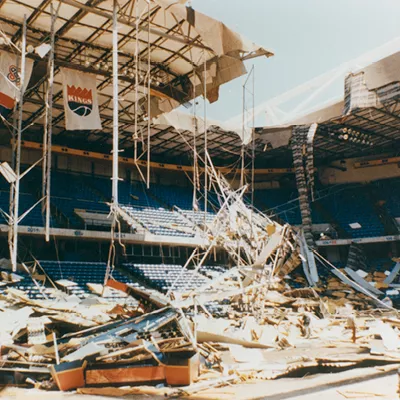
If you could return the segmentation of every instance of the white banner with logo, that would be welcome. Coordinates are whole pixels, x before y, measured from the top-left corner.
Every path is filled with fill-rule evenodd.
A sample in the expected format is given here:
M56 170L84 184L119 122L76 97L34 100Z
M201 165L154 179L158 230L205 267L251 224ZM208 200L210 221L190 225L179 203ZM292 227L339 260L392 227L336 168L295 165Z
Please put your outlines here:
M16 55L2 51L0 51L0 114L5 118L10 114L14 107L15 103L19 98L19 91L21 80L20 70L21 62L21 58ZM32 59L26 59L24 83L24 88L26 89L32 73L33 63Z
M96 75L90 74L65 68L61 68L61 78L63 86L63 92L65 116L66 130L95 130L102 129L99 111L96 83Z

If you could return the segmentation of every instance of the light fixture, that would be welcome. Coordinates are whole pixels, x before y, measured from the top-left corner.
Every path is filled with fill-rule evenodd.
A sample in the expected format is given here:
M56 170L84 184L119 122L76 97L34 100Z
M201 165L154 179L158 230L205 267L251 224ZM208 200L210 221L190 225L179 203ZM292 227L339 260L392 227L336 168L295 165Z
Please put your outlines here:
M27 44L26 51L26 52L30 54L31 53L33 53L35 49L33 45L29 44L28 46Z
M84 63L85 67L90 67L91 63L87 58Z
M348 134L346 133L343 137L344 140L348 140L349 138Z
M103 63L102 69L107 72L109 69L109 65L107 63Z
M36 47L35 49L35 53L39 55L42 58L44 58L51 49L51 47L50 45L46 43L42 43L42 44Z
M94 67L96 70L100 70L101 67L100 63L96 63Z

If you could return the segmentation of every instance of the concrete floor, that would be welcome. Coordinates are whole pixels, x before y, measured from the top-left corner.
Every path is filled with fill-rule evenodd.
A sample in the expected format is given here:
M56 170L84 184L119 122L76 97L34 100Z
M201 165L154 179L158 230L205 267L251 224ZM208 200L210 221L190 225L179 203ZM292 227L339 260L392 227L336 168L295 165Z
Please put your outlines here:
M393 400L399 399L397 392L398 383L397 366L393 365L386 367L353 369L348 371L335 373L314 375L301 378L284 378L271 381L248 383L208 390L191 397L195 399L223 400L227 399L244 400L257 399L280 400L292 399L301 400L322 400L336 400L345 399L368 400L372 399ZM41 400L108 400L113 397L82 395L73 392L64 393L60 392L47 392L31 389L25 389L8 387L0 393L0 399ZM124 398L138 400L163 399L163 396L135 395L130 395Z

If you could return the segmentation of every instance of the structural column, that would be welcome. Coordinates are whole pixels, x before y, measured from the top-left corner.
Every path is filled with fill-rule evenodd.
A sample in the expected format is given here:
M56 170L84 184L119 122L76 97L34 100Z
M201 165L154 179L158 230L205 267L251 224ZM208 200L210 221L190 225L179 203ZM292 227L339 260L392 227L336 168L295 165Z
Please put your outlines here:
M314 242L312 234L312 225L309 190L309 185L307 182L307 177L310 184L312 187L313 179L313 164L307 154L312 148L313 138L317 127L316 123L310 126L296 126L293 128L291 146L292 150L296 181L299 197L300 210L302 219L302 227L307 245L312 247L314 246Z

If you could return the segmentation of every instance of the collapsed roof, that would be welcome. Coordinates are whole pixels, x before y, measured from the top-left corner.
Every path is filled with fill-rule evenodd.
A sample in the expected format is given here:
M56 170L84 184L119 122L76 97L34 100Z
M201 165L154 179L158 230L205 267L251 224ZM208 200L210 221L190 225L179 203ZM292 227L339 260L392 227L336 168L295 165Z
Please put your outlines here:
M118 18L119 26L119 58L120 132L121 140L127 147L134 133L135 91L135 76L142 77L148 72L148 53L150 49L151 99L150 116L154 117L189 102L195 97L204 93L204 78L206 80L207 99L211 102L218 100L219 86L246 73L244 61L253 57L274 55L269 51L258 46L232 31L222 23L183 5L186 1L152 0L149 4L144 0L125 0L119 2ZM113 0L89 0L84 3L73 0L53 1L54 8L59 11L55 24L55 77L53 107L53 131L55 143L66 144L73 142L75 146L96 148L110 143L112 124L112 78L111 74L112 20ZM47 60L36 54L35 47L49 42L51 19L51 0L1 0L0 5L0 50L15 52L15 48L9 44L21 42L23 18L27 17L27 44L32 47L28 57L36 60L24 101L24 127L30 127L24 133L24 139L41 141L45 108L43 96L46 79ZM96 74L101 118L103 129L99 131L66 131L64 125L64 111L62 101L62 88L59 71L60 66ZM138 96L138 127L146 125L147 111L146 106L147 90L146 85L140 85ZM4 124L0 124L0 134L5 142L9 136ZM135 54L138 45L139 60L136 66Z

